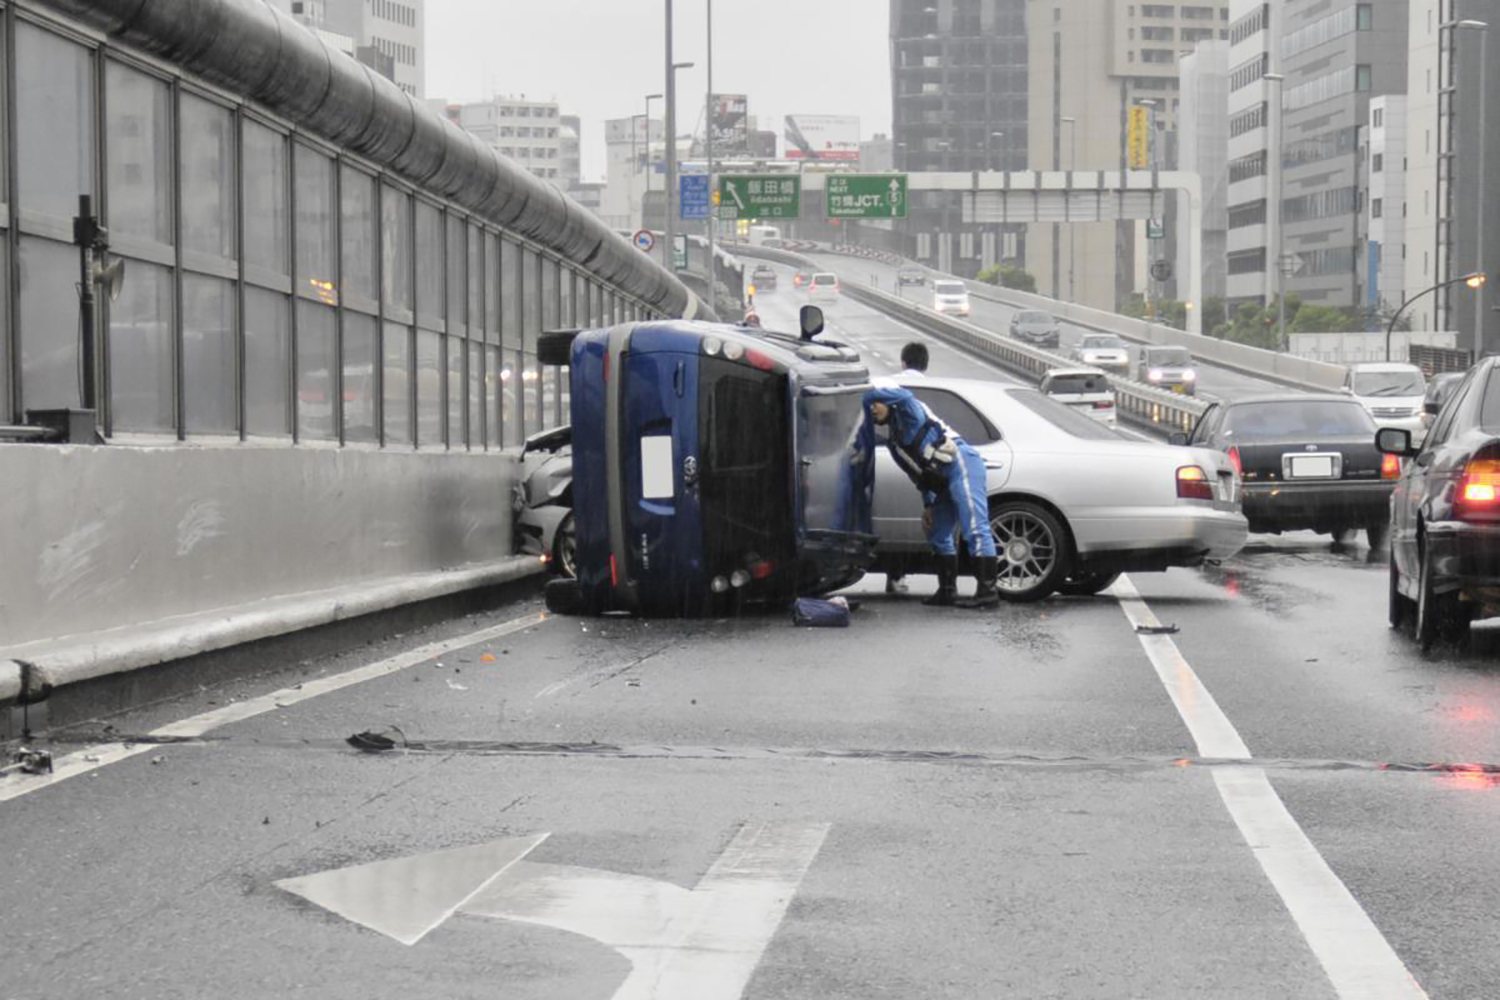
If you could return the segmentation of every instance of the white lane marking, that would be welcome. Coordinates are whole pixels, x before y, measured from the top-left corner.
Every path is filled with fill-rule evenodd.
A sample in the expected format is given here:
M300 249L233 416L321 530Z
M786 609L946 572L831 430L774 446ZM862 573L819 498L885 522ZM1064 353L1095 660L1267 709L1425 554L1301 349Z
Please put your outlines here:
M1377 927L1289 813L1260 767L1215 768L1214 779L1223 803L1341 998L1348 1000L1418 1000L1427 996ZM1165 635L1138 635L1141 644L1204 758L1249 760L1252 756L1236 730L1171 639ZM1127 575L1121 577L1112 589L1126 617L1135 627L1161 625Z
M746 824L693 890L646 878L598 870L521 862L460 908L463 913L549 926L588 936L615 949L631 961L632 970L613 996L615 1000L738 1000L785 915L785 911L831 828L827 823L763 822Z
M354 922L411 947L472 900L549 836L542 834L364 864L276 881L276 886Z
M404 653L336 675L317 679L190 717L153 730L148 736L162 738L193 739L224 725L244 720L350 686L401 671L451 651L500 638L547 621L546 615L529 615L496 626L453 638L430 643ZM62 781L147 752L161 752L162 745L154 743L108 743L89 746L54 760L53 774L36 776L12 774L0 779L0 804Z

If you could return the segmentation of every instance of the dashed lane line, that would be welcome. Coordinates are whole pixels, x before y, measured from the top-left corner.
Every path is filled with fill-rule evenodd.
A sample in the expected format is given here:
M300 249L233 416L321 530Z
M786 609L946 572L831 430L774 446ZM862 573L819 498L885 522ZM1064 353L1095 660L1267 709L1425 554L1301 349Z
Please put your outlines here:
M1213 775L1221 798L1251 850L1328 976L1337 995L1345 1000L1420 1000L1427 996L1378 928L1313 845L1271 785L1263 767L1247 766L1214 769ZM1137 637L1204 758L1251 761L1253 757L1240 735L1168 635L1139 633ZM1112 590L1129 622L1136 627L1158 628L1161 624L1128 577L1123 575Z
M193 739L223 726L251 718L415 666L449 652L494 640L546 622L546 615L532 614L486 629L432 643L333 676L323 677L171 723L147 734L158 739ZM53 773L44 775L9 774L0 780L0 799L2 803L147 752L160 752L160 743L117 743L91 745L55 760Z

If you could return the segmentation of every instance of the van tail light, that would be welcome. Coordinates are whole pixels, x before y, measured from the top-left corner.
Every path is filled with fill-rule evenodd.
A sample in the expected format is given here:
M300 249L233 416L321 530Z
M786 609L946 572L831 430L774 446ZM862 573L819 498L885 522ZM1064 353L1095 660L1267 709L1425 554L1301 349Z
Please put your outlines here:
M618 587L618 575L616 559L612 552L609 559L610 575L611 585L614 589Z
M1228 459L1235 471L1235 473L1243 478L1243 470L1241 458L1239 451L1237 447L1231 447L1228 451L1227 455Z
M1212 501L1214 498L1212 484L1204 470L1197 466L1188 466L1177 469L1177 494L1179 498Z
M1398 456L1391 454L1384 454L1382 457L1381 470L1381 479L1398 479L1401 474L1401 464Z
M611 370L611 354L606 350L603 357L602 378L603 382L607 384L610 380Z
M1500 519L1500 456L1491 453L1469 459L1460 482L1455 508L1456 515L1462 519L1474 517L1485 520Z
M1112 401L1097 401L1093 403L1093 409L1098 410L1110 410L1115 408L1115 403Z
M750 573L753 579L759 581L769 578L775 571L775 564L768 560L761 560L754 563L749 567Z
M746 351L744 356L746 361L758 370L770 372L775 370L775 362L769 357L758 351L752 349Z

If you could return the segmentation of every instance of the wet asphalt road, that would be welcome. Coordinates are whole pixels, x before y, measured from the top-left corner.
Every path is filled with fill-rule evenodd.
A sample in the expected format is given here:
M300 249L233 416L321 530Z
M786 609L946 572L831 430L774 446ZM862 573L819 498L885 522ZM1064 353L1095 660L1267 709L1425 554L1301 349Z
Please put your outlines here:
M700 622L544 619L535 601L314 661L267 665L268 675L109 720L112 740L382 660L407 649L514 620L517 630L318 697L269 703L263 713L0 802L0 842L7 846L0 928L6 960L0 998L620 998L1188 998L1328 998L1342 995L1261 865L1272 844L1247 840L1221 798L1220 779L1247 766L1205 759L1172 696L1203 702L1202 691L1166 685L1116 597L1061 599L989 613L926 610L913 598L886 598L875 576L853 591L863 602L849 631L795 631L779 614ZM1500 879L1496 774L1424 765L1500 763L1500 682L1493 639L1426 659L1384 626L1385 570L1380 555L1301 535L1259 539L1223 567L1132 578L1185 661L1264 771L1294 821L1424 990L1439 999L1500 996ZM785 898L733 907L660 948L652 911L620 903L642 884L671 897L711 880L749 830L819 830ZM278 881L408 857L428 866L417 880L363 874L349 881L405 916L434 912L431 929L412 946L278 887ZM548 891L598 926L629 909L613 929L644 953L706 963L688 991L635 991L625 953L590 936L534 921ZM546 838L497 882L430 900L453 866L430 853L545 834ZM909 334L846 302L829 311L836 330L891 359ZM347 747L344 736L394 726L422 748L366 755ZM761 302L769 323L790 316L797 299L785 292ZM733 971L736 942L759 929L766 945ZM974 363L935 348L934 374L959 374ZM366 897L346 912L375 922ZM765 874L741 864L741 883Z

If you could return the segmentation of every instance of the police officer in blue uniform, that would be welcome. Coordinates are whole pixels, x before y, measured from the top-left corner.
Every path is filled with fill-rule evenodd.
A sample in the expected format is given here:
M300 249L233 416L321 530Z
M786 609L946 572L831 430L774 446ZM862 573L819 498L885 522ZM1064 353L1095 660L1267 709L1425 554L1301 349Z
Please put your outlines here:
M989 521L984 462L978 453L908 390L893 385L873 388L864 395L866 417L861 434L861 446L866 455L874 455L874 424L888 427L888 447L892 457L922 493L924 507L923 524L938 560L939 591L923 604L983 609L997 607L1001 600L996 586L998 571L996 549ZM973 598L957 598L958 563L954 536L956 527L977 563L977 589Z

